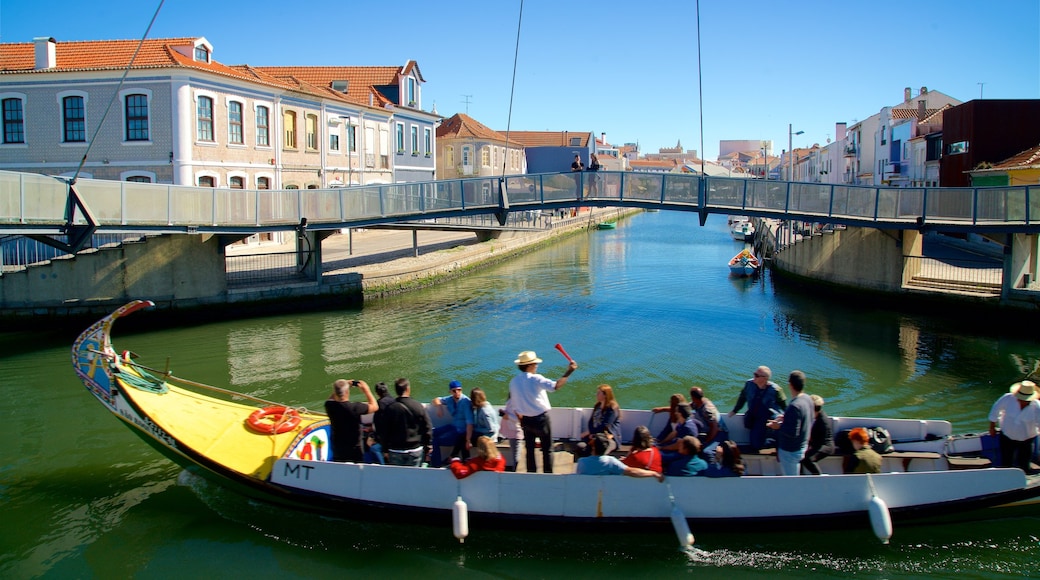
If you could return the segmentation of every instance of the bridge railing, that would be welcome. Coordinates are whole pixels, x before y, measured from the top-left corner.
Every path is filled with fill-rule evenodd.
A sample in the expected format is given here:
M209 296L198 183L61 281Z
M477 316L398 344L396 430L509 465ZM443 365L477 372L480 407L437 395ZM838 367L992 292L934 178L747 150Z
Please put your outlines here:
M1032 195L1040 186L977 188L896 188L707 177L674 173L598 172L509 175L500 182L498 176L330 189L282 190L223 189L84 179L77 181L76 189L101 226L146 227L291 227L305 218L312 224L343 224L465 213L491 213L504 205L498 188L503 187L510 210L534 206L558 207L583 204L653 206L718 213L749 214L825 222L874 223L880 226L914 227L921 222L959 226L1011 226L1040 228L1040 195ZM0 227L21 224L64 224L69 187L64 179L28 173L0 172ZM77 215L74 223L84 223L83 216Z

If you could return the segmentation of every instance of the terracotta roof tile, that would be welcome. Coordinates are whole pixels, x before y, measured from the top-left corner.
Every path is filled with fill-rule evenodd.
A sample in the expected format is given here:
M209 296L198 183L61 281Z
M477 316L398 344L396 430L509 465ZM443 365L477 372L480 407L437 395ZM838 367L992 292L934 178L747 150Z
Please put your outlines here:
M592 132L574 132L564 131L560 132L546 131L515 131L510 131L510 138L522 144L527 147L550 147L554 146L563 147L587 147L593 139ZM572 145L571 140L575 138L581 139L578 145ZM504 130L499 132L504 134Z
M458 113L443 121L437 129L436 134L437 138L473 138L497 141L504 143L507 141L505 135L495 131L482 124L465 114ZM519 143L512 139L510 144L519 146Z
M35 71L35 43L12 43L0 44L0 74L10 74L121 70L127 67L140 43L140 49L133 61L132 69L189 68L327 98L340 100L363 106L371 105L382 108L391 102L384 96L373 90L372 86L394 84L401 67L257 67L246 65L226 65L211 59L209 64L192 59L192 46L202 38L186 37L180 38L146 39L143 43L138 40L108 40L55 42L56 67ZM347 95L331 89L331 80L349 80ZM184 47L187 55L177 51L176 47ZM411 67L419 74L414 61L409 61Z
M1040 168L1040 144L1017 154L997 164L993 165L992 169L999 169L1003 170L1012 169L1021 169Z
M421 81L422 76L415 61L409 60L405 67L383 66L302 66L252 67L277 79L291 79L297 83L305 83L326 89L334 94L344 96L342 92L332 90L332 82L337 81L347 81L346 96L348 100L361 104L368 104L370 94L373 94L373 104L380 107L394 103L385 95L372 87L396 85L400 76L414 69Z

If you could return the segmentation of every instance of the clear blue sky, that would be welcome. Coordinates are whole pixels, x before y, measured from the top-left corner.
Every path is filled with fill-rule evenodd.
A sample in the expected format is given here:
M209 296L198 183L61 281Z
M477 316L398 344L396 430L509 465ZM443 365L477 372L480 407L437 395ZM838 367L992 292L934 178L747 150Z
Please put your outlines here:
M904 87L936 89L963 101L984 98L1040 98L1040 0L745 0L701 0L704 147L700 145L696 16L694 0L595 1L525 0L523 11L511 126L515 130L562 130L604 132L611 143L639 142L644 153L680 142L714 160L721 139L772 139L776 150L787 149L788 122L806 133L793 139L796 148L834 139L834 122L855 122L901 101ZM506 129L520 6L520 0L400 1L389 3L318 0L234 2L166 0L150 37L205 36L214 46L214 58L226 64L277 65L398 65L415 58L425 78L424 104L447 116L468 110L469 115L496 130ZM62 40L139 39L158 5L158 0L107 0L91 3L67 0L0 0L0 41L27 42L39 35Z

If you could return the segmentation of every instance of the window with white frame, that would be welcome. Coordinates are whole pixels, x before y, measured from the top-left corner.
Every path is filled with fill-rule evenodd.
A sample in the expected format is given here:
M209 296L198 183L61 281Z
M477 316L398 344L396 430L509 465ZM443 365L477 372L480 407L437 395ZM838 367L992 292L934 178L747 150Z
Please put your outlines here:
M306 114L306 148L313 151L318 149L318 139L317 135L318 123L317 116L313 114Z
M257 177L256 181L258 190L270 190L270 178L266 177Z
M347 148L348 152L357 152L356 132L357 126L348 124L346 129L347 137Z
M412 151L413 155L418 155L419 151L418 126L412 125L410 127L410 134Z
M416 92L416 80L412 77L407 78L408 102L408 107L415 107L417 103Z
M200 141L214 141L213 122L213 98L206 96L199 96L197 102L197 139Z
M62 99L63 129L63 141L67 143L86 141L85 113L85 99L81 96L67 96Z
M491 147L485 146L481 148L481 165L484 167L490 167L491 163L490 148Z
M470 146L463 146L461 151L462 163L463 167L467 167L472 165L472 158L471 160L472 152Z
M428 128L424 128L424 152L426 156L430 156L432 152L432 133L431 129L427 127Z
M24 102L23 98L15 97L10 98L5 98L2 100L3 120L3 144L25 143L24 114Z
M243 103L236 101L230 101L228 104L228 121L229 143L236 144L244 144L243 129Z
M397 123L395 131L395 142L397 151L399 154L404 152L404 127L403 123Z
M196 61L206 63L210 62L210 53L207 47L203 45L199 45L194 48L194 58Z
M149 141L149 123L148 96L145 94L127 94L124 99L125 121L125 141Z
M152 183L152 179L148 176L144 175L133 175L135 176L130 176L125 179L126 182L143 183Z
M234 189L244 189L244 178L240 176L232 176L228 178L229 188Z
M329 136L329 147L330 151L339 151L340 147L340 135L335 131L330 131Z
M270 145L269 120L269 108L265 106L256 106L256 145L266 147Z
M215 187L215 178L211 176L199 176L198 183L199 187Z

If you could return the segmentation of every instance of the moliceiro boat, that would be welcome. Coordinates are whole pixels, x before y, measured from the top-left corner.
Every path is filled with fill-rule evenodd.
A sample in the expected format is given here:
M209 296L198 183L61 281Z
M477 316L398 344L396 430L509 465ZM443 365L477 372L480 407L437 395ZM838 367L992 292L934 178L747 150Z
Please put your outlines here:
M558 474L481 472L460 481L447 469L422 468L330 462L330 427L325 415L270 402L243 403L248 397L147 368L112 347L110 333L116 319L153 304L135 300L86 329L73 344L72 363L89 392L147 443L186 469L225 484L252 497L287 506L344 517L431 523L447 530L454 518L456 536L463 538L469 525L550 530L573 527L603 531L668 530L669 525L699 529L743 529L763 523L771 529L816 526L874 528L884 538L885 524L917 521L992 518L1032 505L1039 505L1040 479L1018 469L990 468L983 457L981 435L954 436L948 421L834 417L835 431L858 426L880 426L888 429L897 450L884 456L882 474L842 475L840 457L826 458L819 467L831 476L780 477L775 456L745 455L746 475L738 478L668 477L663 485L650 478ZM591 409L557 408L552 410L553 433L563 439L579 437ZM653 433L662 428L668 414L625 409L622 430L627 439L636 425L648 425ZM740 419L728 421L730 438L742 444L749 436Z

